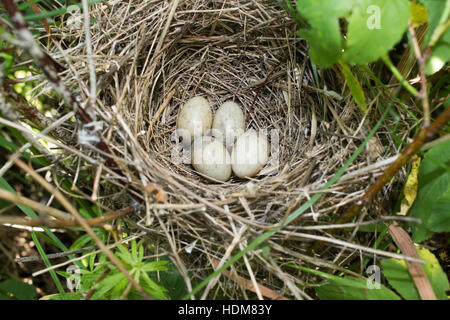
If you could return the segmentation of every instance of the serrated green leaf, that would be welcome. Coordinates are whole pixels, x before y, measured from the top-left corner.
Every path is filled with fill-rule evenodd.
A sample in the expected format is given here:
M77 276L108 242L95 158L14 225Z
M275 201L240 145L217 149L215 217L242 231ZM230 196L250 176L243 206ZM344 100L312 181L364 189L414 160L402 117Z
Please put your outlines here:
M147 272L156 271L163 271L167 270L166 264L167 266L167 261L161 260L159 261L154 261L145 263L141 270L143 270Z
M126 279L124 275L120 272L108 276L100 282L95 285L94 288L97 288L95 292L92 296L92 300L100 299L103 298L104 300L106 293L107 293L113 289L117 284L118 283L124 279Z
M97 255L98 254L94 254L90 256L89 255L88 265L90 270L93 270L94 268L95 262Z
M145 273L143 273L143 278L145 282L149 287L146 291L148 291L149 294L154 297L161 300L167 300L167 296L163 293L168 290L157 284Z
M347 83L347 85L355 101L361 108L363 112L366 112L366 104L364 92L357 78L356 77L351 71L348 65L342 62L339 63L342 73L343 73Z
M89 234L84 234L75 240L70 247L70 250L77 250L86 246L89 242L93 242L93 241Z
M343 60L350 64L361 64L375 61L376 60L387 53L394 45L400 41L407 28L411 12L408 0L362 0L354 4L352 13L349 20L346 45L343 55Z
M138 261L137 245L136 240L133 240L131 243L131 252L133 260L133 263L137 263Z
M409 272L405 261L396 259L388 259L382 261L382 270L383 274L386 278L391 286L407 300L420 300L421 298L419 293ZM419 257L420 258L426 261L426 263L422 265L425 273L428 278L437 298L441 300L447 300L447 296L445 292L449 289L449 284L447 278L435 256L428 250L424 248L417 250Z
M427 239L432 235L434 230L441 232L450 231L450 206L448 205L450 192L450 140L429 150L426 154L419 169L418 182L418 193L413 205L410 210L409 216L421 219L422 224L409 224L413 233L413 241L419 243Z
M118 256L128 263L132 263L133 259L129 251L121 244L117 244L117 248L118 248L120 252L115 254Z
M144 248L142 244L139 246L139 250L138 261L142 261L144 254Z

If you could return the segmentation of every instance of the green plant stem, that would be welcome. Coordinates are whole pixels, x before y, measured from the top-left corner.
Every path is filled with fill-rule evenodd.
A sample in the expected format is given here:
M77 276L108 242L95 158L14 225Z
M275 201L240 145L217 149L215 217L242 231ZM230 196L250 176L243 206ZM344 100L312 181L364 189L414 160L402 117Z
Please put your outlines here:
M56 16L62 15L68 12L68 8L71 7L72 6L67 6L60 9L53 10L38 14L33 14L27 15L24 17L25 21L34 21L42 19L50 18ZM92 5L98 3L106 1L104 0L90 0L92 1L88 1L88 5ZM80 3L72 5L73 6L77 6L75 7L81 8L83 4Z
M390 70L392 73L400 82L414 97L418 97L419 93L413 86L409 84L409 83L403 76L399 71L393 64L388 55L387 54L382 57L383 61Z

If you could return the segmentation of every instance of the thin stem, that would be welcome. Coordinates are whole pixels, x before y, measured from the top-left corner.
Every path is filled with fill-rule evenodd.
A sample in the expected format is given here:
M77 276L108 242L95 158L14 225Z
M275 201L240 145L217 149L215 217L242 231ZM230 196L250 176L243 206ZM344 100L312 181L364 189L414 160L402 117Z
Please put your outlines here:
M0 225L7 224L14 224L19 225L36 227L41 226L46 226L52 228L60 228L77 227L82 225L73 219L63 219L51 220L46 217L40 218L30 219L26 219L21 217L13 216L0 216ZM134 211L134 207L130 206L122 210L113 212L109 214L99 217L90 219L86 219L85 222L90 226L98 226L102 225L107 222L124 216ZM44 211L50 214L50 213L54 211L58 212L60 211L49 207L42 206Z
M393 74L400 82L413 96L417 97L419 96L419 92L411 85L409 83L403 76L399 71L393 64L388 55L387 54L381 58L383 61Z
M409 24L409 32L410 32L417 61L419 67L419 71L421 79L421 90L418 97L422 102L423 109L424 115L424 125L425 127L429 126L431 117L430 116L430 108L428 94L426 72L426 59L422 53L421 49L416 36L414 28L411 22Z

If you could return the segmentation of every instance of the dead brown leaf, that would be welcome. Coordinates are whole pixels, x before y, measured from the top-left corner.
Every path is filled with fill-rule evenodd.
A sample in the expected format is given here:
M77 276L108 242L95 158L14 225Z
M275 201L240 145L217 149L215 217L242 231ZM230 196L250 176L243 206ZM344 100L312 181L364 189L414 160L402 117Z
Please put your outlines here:
M418 290L420 295L423 300L436 300L436 296L426 275L421 264L416 262L406 261L408 268L408 270ZM415 246L407 232L396 222L394 221L389 228L389 232L391 235L394 241L401 250L403 254L407 255L412 257L419 258Z
M152 195L155 193L156 193L155 198L156 201L161 202L167 202L168 199L167 195L161 186L157 184L152 183L148 183L144 188L146 192L150 195Z

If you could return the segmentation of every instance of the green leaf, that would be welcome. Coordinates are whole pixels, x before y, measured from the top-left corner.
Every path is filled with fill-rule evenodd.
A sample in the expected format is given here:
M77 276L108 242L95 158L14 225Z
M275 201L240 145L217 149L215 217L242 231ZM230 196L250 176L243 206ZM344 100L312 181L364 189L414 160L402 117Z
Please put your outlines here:
M428 58L426 66L426 74L429 75L433 74L439 71L450 59L450 29L448 29L436 44L432 51L432 55Z
M443 192L441 196L437 198L433 206L435 213L430 216L429 221L429 227L431 231L436 232L448 232L450 229L450 213L449 215L450 207L450 183L446 191Z
M147 272L156 271L163 271L167 270L166 264L167 266L167 261L163 260L159 261L154 261L146 263L144 265L141 269Z
M123 280L129 280L120 272L119 272L112 275L109 275L95 286L93 287L98 289L95 292L92 296L92 300L101 299L105 299L105 295L114 288L117 284Z
M379 288L370 289L368 285L368 279L364 279L348 276L344 277L340 277L320 271L301 266L290 264L284 265L311 273L327 279L324 284L316 288L316 292L320 299L325 300L400 300L399 296L385 286L380 284Z
M409 216L422 219L422 224L417 224L409 223L412 230L414 242L421 242L429 238L435 232L450 232L450 226L450 140L429 150L426 154L419 169L418 182L419 180L417 197L410 211Z
M326 0L297 0L297 8L298 12L308 20L313 19L319 19L326 20L327 16L342 17L349 13L355 4L361 0L348 0L344 1Z
M144 256L144 248L142 244L139 247L139 254L137 258L138 261L142 261L142 260Z
M450 9L450 2L446 0L418 0L428 11L428 27L427 34L425 40L425 44L424 42L425 47L428 46L430 40L432 36L439 24L443 23L448 20L449 13Z
M42 297L40 300L81 300L83 297L81 293L77 292L70 292L68 293L63 294L65 295L59 294L53 294Z
M168 271L159 273L160 283L163 287L167 289L167 293L171 299L176 300L181 299L184 295L188 293L187 289L186 284L183 277L178 270L174 264L168 261Z
M317 64L325 68L333 66L341 57L342 53L342 38L339 29L338 19L335 17L330 17L327 19L320 19L308 20L312 28L309 30L303 29L298 32L299 36L302 37L309 42L310 49L309 50L309 54L312 60Z
M0 300L11 300L8 296L3 294L0 292Z
M316 292L319 298L323 300L400 300L400 298L392 291L383 285L380 284L380 289L368 289L367 280L353 277L339 277L328 275L329 276L326 284L316 288Z
M419 0L428 11L428 28L425 40L424 47L426 47L430 44L433 45L432 53L427 61L426 70L427 75L430 75L440 70L450 59L450 30L447 30L436 43L430 43L437 29L443 27L444 23L448 22L450 11L450 2L446 0ZM433 38L433 42L437 41Z
M21 281L16 280L12 279L8 279L0 283L0 288L8 293L12 294L16 299L21 300L31 300L35 298L37 293L36 291L36 287L32 285L27 284Z
M133 260L134 265L135 264L139 261L138 260L137 245L136 240L132 240L131 245L131 252Z
M157 284L149 277L147 273L143 273L143 278L145 282L148 286L147 290L150 295L158 299L163 300L167 300L167 298L164 293L167 290L161 286Z
M125 261L130 264L132 264L133 260L133 259L130 253L122 244L118 244L117 247L118 248L120 252L115 254Z
M88 243L93 242L93 241L89 234L84 234L75 240L70 247L70 250L77 250L82 248L86 246Z
M325 0L297 0L297 8L298 14L307 20L310 28L301 28L298 34L309 42L310 49L309 53L313 62L325 68L330 67L340 60L344 61L350 64L361 64L374 61L387 53L396 43L400 41L407 27L411 12L408 0L349 0L345 1ZM341 33L340 18L348 19L348 28L345 40Z
M421 298L412 278L409 272L405 261L396 259L382 260L382 271L391 286L407 300L420 300ZM443 271L437 259L429 250L423 248L417 250L419 257L427 262L423 266L424 271L429 281L437 298L441 300L448 300L447 296L445 292L449 289L449 283L446 275Z
M387 53L394 45L400 41L407 28L411 12L408 0L360 0L354 6L349 21L346 46L343 55L343 60L350 64L361 64L375 61L376 60Z
M356 77L351 71L348 65L343 62L338 63L340 64L341 70L345 77L347 84L348 87L355 101L361 108L363 112L366 112L366 104L364 92L357 78Z

